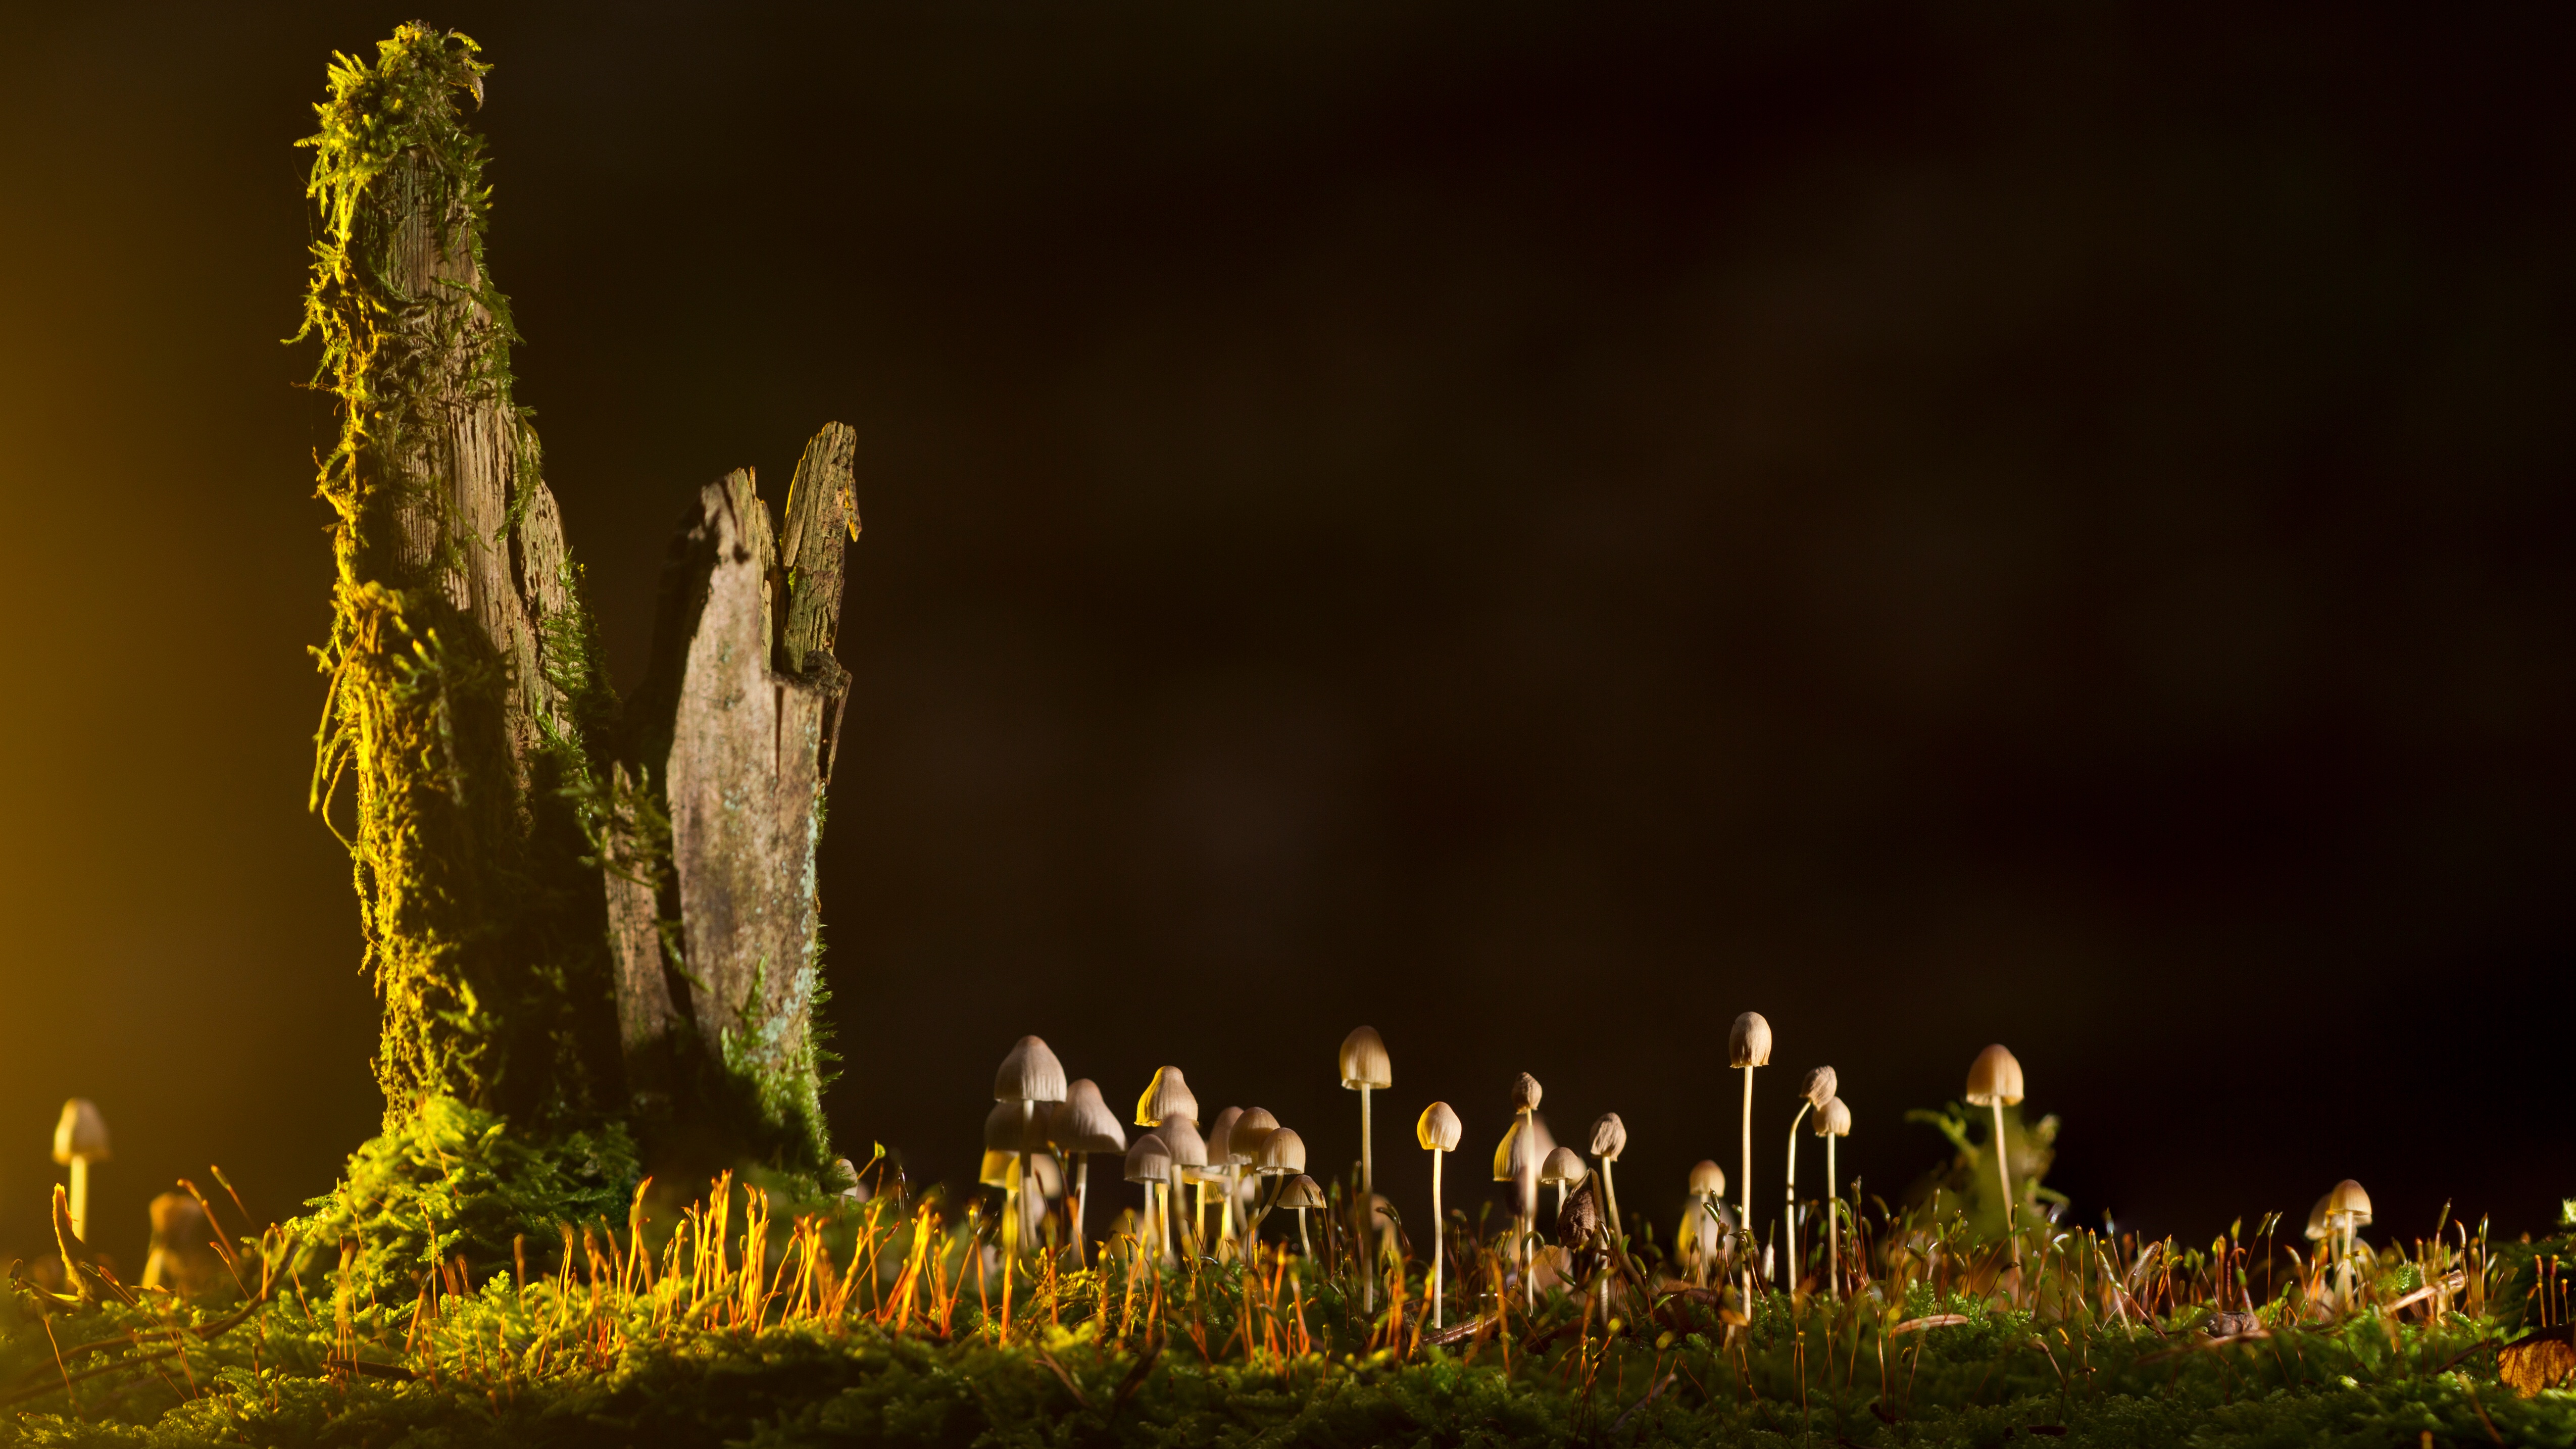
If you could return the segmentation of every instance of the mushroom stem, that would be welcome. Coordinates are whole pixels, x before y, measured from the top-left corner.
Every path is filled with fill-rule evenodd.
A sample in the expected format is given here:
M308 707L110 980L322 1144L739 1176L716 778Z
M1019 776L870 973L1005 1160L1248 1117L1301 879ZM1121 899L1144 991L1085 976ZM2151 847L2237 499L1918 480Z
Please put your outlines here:
M1433 1209L1434 1251L1431 1269L1431 1304L1432 1324L1435 1329L1443 1326L1442 1310L1443 1294L1443 1240L1445 1227L1442 1215L1441 1192L1441 1174L1442 1152L1434 1149L1432 1156L1431 1196Z
M1615 1193L1615 1179L1612 1171L1616 1159L1606 1158L1600 1159L1600 1167L1609 1210L1611 1232L1614 1239L1624 1235Z
M1803 1099L1789 1132L1784 1190L1786 1203L1784 1215L1787 1272L1791 1290L1794 1295L1800 1274L1801 1260L1798 1250L1796 1211L1795 1167L1798 1141L1798 1128L1814 1104Z
M1237 1195L1238 1167L1229 1163L1223 1170L1224 1197L1220 1207L1220 1241L1233 1242L1236 1236L1234 1216Z
M1020 1149L1018 1155L1019 1177L1017 1190L1009 1205L1014 1209L1010 1226L1012 1232L1011 1257L1016 1260L1019 1250L1025 1246L1028 1190L1033 1180L1031 1155L1028 1149L1028 1140L1033 1128L1035 1101L1025 1099L1020 1102L1021 1114ZM1004 1293L1009 1291L1011 1270L1006 1266Z
M1087 1251L1084 1236L1085 1210L1087 1206L1087 1176L1088 1152L1077 1152L1073 1154L1075 1165L1075 1183L1072 1236L1078 1267L1087 1265Z
M1312 1251L1308 1231L1305 1206L1298 1206L1295 1210L1299 1227L1301 1250L1301 1254L1311 1257Z
M1752 1151L1750 1139L1753 1105L1754 1067L1748 1064L1744 1069L1744 1087L1741 1134L1741 1166L1742 1176L1739 1187L1740 1230L1749 1234L1752 1221L1751 1209L1752 1187L1751 1169ZM1745 1311L1749 1319L1753 1306L1753 1279L1752 1254L1747 1250L1742 1274Z
M1375 1279L1368 1255L1374 1238L1373 1207L1373 1148L1371 1114L1372 1087L1364 1083L1358 1087L1362 1130L1361 1182L1354 1206L1358 1233L1354 1246L1364 1265L1360 1272L1364 1311L1373 1311Z
M2013 1262L2017 1268L2021 1263L2021 1245L2014 1229L2014 1196L2009 1172L2002 1101L1998 1099L1991 1104L1994 1121L1993 1143L2002 1195L2005 1233L2012 1243Z
M88 1157L75 1155L69 1161L69 1209L75 1237L86 1243L88 1180Z
M1839 1186L1836 1163L1836 1136L1828 1135L1826 1139L1828 1155L1829 1273L1829 1295L1839 1299Z

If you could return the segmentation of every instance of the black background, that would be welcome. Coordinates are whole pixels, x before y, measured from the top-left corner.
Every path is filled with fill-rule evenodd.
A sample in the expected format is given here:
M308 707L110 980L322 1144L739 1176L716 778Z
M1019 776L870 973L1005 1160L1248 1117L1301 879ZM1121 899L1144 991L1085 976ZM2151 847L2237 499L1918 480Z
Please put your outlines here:
M1724 1030L1747 1007L1775 1025L1756 1180L1773 1192L1794 1074L1831 1061L1857 1120L1843 1164L1888 1192L1944 1152L1902 1109L1942 1103L1990 1039L2019 1052L2081 1218L2199 1236L2358 1176L2395 1232L2425 1232L2442 1202L2534 1229L2576 1185L2562 1043L2570 992L2571 461L2576 461L2576 99L2564 9L2050 5L506 7L430 13L488 47L496 273L528 338L516 364L624 683L640 668L662 542L697 485L748 462L775 500L805 436L832 417L859 428L864 519L840 651L858 679L823 862L840 1137L953 1181L971 1169L993 1065L1028 1030L1123 1105L1163 1061L1186 1067L1204 1105L1267 1104L1333 1163L1356 1143L1333 1048L1361 1020L1392 1047L1380 1175L1419 1212L1412 1116L1435 1095L1462 1112L1472 1179L1527 1068L1562 1136L1615 1107L1633 1132L1622 1198L1668 1222L1688 1163L1738 1151ZM309 120L329 51L372 49L400 8L31 6L0 13L0 690L0 1240L32 1250L60 1098L95 1096L119 1138L97 1187L107 1246L140 1257L144 1197L213 1159L267 1214L319 1190L378 1113L345 859L304 804L329 574L309 455L332 431L296 348Z

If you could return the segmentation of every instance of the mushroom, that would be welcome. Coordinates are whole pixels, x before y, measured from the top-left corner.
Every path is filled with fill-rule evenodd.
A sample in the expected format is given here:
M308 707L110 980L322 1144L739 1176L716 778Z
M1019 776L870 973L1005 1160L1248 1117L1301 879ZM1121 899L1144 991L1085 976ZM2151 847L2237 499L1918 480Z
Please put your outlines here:
M1166 1118L1157 1131L1163 1139L1172 1163L1172 1171L1165 1195L1166 1233L1170 1230L1170 1218L1177 1213L1170 1200L1178 1187L1189 1181L1209 1164L1206 1144L1190 1117L1176 1114ZM1188 1233L1178 1240L1181 1246L1195 1254L1197 1250L1197 1230L1195 1221L1191 1221Z
M2025 1096L2023 1070L2011 1052L2000 1044L1989 1045L1972 1063L1964 1096L1968 1104L1988 1106L1993 1114L1993 1148L1997 1166L2006 1235L2012 1242L2013 1260L2017 1267L2021 1260L2020 1242L2014 1231L2014 1194L2008 1161L2009 1157L2003 1107L2020 1103Z
M1815 1135L1826 1139L1828 1156L1829 1198L1829 1294L1839 1298L1839 1186L1836 1150L1838 1140L1849 1133L1851 1120L1847 1106L1839 1096L1831 1096L1816 1109Z
M1046 1145L1044 1128L1023 1121L1022 1104L1005 1101L997 1103L987 1117L984 1128L984 1156L979 1178L981 1184L1002 1188L1005 1196L1005 1250L1016 1250L1036 1215L1021 1195L1021 1184L1028 1180L1027 1166L1029 1154L1043 1150Z
M1602 1115L1591 1127L1590 1152L1598 1160L1609 1218L1610 1230L1614 1238L1624 1234L1617 1205L1612 1165L1623 1154L1627 1139L1625 1128L1618 1114L1613 1112Z
M1232 1150L1231 1139L1233 1128L1243 1115L1242 1109L1229 1106L1221 1111L1206 1129L1205 1140L1209 1166L1201 1175L1198 1212L1204 1212L1207 1182L1216 1182L1223 1188L1218 1235L1219 1244L1231 1242L1235 1236L1233 1211L1234 1203L1233 1185L1238 1167L1249 1163L1248 1155L1239 1156Z
M1521 1265L1527 1301L1534 1306L1531 1241L1534 1230L1538 1173L1547 1151L1536 1142L1535 1111L1544 1091L1533 1075L1523 1071L1516 1079L1511 1094L1516 1117L1496 1150L1493 1167L1493 1181L1513 1184L1518 1237L1516 1256Z
M75 1098L65 1102L54 1133L53 1152L55 1162L69 1165L69 1210L75 1236L86 1242L88 1182L88 1170L91 1163L110 1159L109 1133L96 1106L89 1099Z
M1554 1185L1557 1189L1557 1209L1559 1216L1563 1215L1568 1189L1585 1179L1589 1172L1581 1156L1568 1147L1556 1146L1545 1156L1539 1171L1539 1181L1544 1185Z
M1127 1145L1123 1127L1107 1107L1094 1081L1080 1078L1070 1083L1065 1099L1052 1110L1050 1135L1058 1149L1073 1156L1075 1177L1072 1229L1078 1264L1083 1262L1086 1250L1084 1235L1088 1157L1094 1153L1124 1153Z
M1717 1203L1724 1196L1726 1185L1723 1170L1712 1160L1703 1160L1692 1168L1688 1178L1689 1191L1696 1206L1689 1222L1696 1226L1695 1236L1697 1249L1693 1262L1694 1282L1705 1286L1716 1254L1715 1243L1722 1225L1717 1213Z
M1272 1128L1264 1135L1255 1155L1254 1169L1257 1175L1270 1178L1285 1178L1303 1174L1306 1169L1306 1153L1300 1136L1293 1129ZM1278 1196L1285 1189L1283 1183L1274 1187L1273 1198L1254 1219L1251 1230L1257 1235L1261 1222L1278 1206ZM1238 1134L1243 1124L1237 1122Z
M1371 1092L1391 1087L1391 1062L1383 1041L1373 1027L1363 1025L1354 1029L1339 1047L1338 1063L1342 1087L1359 1092L1361 1113L1361 1185L1355 1203L1360 1243L1367 1243L1372 1236L1367 1216L1373 1195L1373 1140L1371 1122ZM1374 1273L1362 1273L1363 1311L1373 1310Z
M1046 1044L1036 1035L1025 1035L1012 1047L996 1072L994 1095L998 1103L1016 1104L1021 1123L1020 1170L1018 1176L1023 1192L1031 1177L1029 1157L1034 1139L1042 1146L1038 1106L1063 1101L1068 1090L1062 1065ZM1014 1231L1011 1257L1017 1257L1017 1234L1024 1230L1030 1217L1024 1201L1014 1203L1021 1209L1009 1219ZM1006 1266L1005 1292L1009 1292Z
M1744 1071L1741 1172L1738 1189L1742 1227L1751 1232L1751 1174L1752 1150L1750 1142L1755 1069L1769 1065L1772 1049L1772 1034L1766 1019L1757 1012L1746 1011L1737 1017L1729 1030L1730 1065ZM1743 1291L1748 1315L1753 1305L1752 1267L1749 1253L1745 1264Z
M1142 1234L1149 1246L1157 1241L1156 1225L1161 1221L1159 1188L1168 1183L1172 1173L1172 1158L1157 1131L1147 1131L1138 1135L1127 1150L1124 1161L1126 1181L1145 1186L1144 1210L1141 1216ZM1154 1250L1158 1257L1168 1257L1168 1243Z
M2356 1180L2347 1179L2335 1184L2324 1205L2327 1225L2338 1237L2338 1272L2336 1293L2339 1307L2349 1309L2351 1290L2351 1265L2357 1228L2372 1221L2372 1207L2367 1194Z
M1801 1263L1797 1242L1795 1170L1799 1127L1810 1110L1819 1109L1835 1095L1837 1083L1834 1069L1828 1065L1809 1069L1802 1077L1798 1087L1801 1105L1789 1131L1785 1180L1785 1212L1787 1259L1790 1266L1791 1286L1794 1291Z
M1306 1212L1309 1208L1321 1209L1327 1204L1318 1186L1310 1176L1299 1174L1289 1179L1279 1192L1275 1205L1296 1210L1302 1255L1311 1257L1311 1244L1307 1229Z
M189 1298L213 1284L223 1267L211 1244L211 1228L203 1207L188 1193L173 1190L156 1196L149 1205L152 1234L140 1285L146 1289L163 1288Z
M1159 1068L1138 1101L1134 1123L1139 1126L1155 1127L1171 1116L1185 1116L1194 1120L1199 1116L1198 1106L1178 1067L1165 1066Z
M1441 1168L1444 1155L1456 1149L1462 1135L1462 1125L1455 1111L1444 1102L1436 1101L1424 1110L1417 1122L1417 1141L1431 1156L1432 1217L1434 1229L1434 1248L1430 1291L1433 1328L1442 1327L1444 1218L1441 1197Z

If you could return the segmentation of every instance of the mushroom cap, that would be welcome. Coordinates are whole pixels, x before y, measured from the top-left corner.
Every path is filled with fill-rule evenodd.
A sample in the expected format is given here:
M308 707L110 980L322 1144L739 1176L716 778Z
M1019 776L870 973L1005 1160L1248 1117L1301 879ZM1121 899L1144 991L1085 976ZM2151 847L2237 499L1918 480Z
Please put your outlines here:
M1627 1143L1627 1132L1617 1112L1604 1113L1592 1126L1590 1137L1590 1151L1593 1156L1610 1161L1619 1160Z
M1155 1130L1139 1134L1127 1150L1124 1162L1124 1174L1127 1181L1141 1183L1169 1181L1172 1175L1173 1163L1171 1155Z
M1534 1181L1546 1153L1545 1148L1533 1148L1535 1134L1529 1130L1528 1119L1515 1117L1498 1145L1493 1158L1492 1180L1496 1182L1517 1182L1526 1177Z
M1249 1162L1248 1154L1236 1155L1230 1145L1232 1130L1243 1114L1240 1108L1230 1106L1219 1112L1203 1132L1209 1164L1216 1166L1236 1165Z
M2324 1239L2332 1230L2327 1216L2334 1193L2330 1191L2317 1200L2310 1213L2305 1228L2305 1237L2312 1241Z
M1291 1177L1282 1189L1277 1203L1279 1207L1297 1209L1318 1209L1326 1206L1324 1196L1313 1178L1302 1173Z
M1725 1172L1712 1160L1703 1160L1691 1169L1688 1180L1690 1192L1696 1195L1723 1195L1726 1189Z
M1259 1174L1272 1176L1302 1173L1306 1168L1306 1151L1298 1134L1293 1129L1277 1128L1267 1134L1261 1145L1255 1166Z
M2013 1105L2023 1101L2025 1090L2022 1068L2011 1052L2000 1044L1992 1044L1980 1053L1969 1070L1964 1100L1973 1105Z
M1558 1145L1548 1153L1540 1167L1539 1181L1550 1184L1579 1182L1588 1175L1589 1169L1583 1158L1568 1147Z
M155 1196L148 1207L155 1239L171 1245L201 1245L208 1235L208 1224L202 1207L187 1193L174 1190Z
M1512 1086L1512 1106L1514 1111L1535 1110L1539 1104L1543 1093L1541 1085L1533 1075L1527 1072L1521 1072Z
M979 1185L1009 1187L1016 1169L1017 1155L1014 1151L987 1148L982 1155L978 1179Z
M1829 1098L1815 1110L1815 1135L1840 1137L1849 1135L1851 1120L1847 1105L1837 1095Z
M108 1131L97 1108L89 1099L73 1098L65 1102L55 1130L53 1149L54 1161L66 1164L76 1159L94 1162L107 1160L111 1156Z
M1748 1011L1739 1015L1731 1025L1729 1035L1730 1066L1736 1068L1769 1066L1772 1050L1772 1033L1766 1019L1757 1012Z
M1231 1127L1228 1136L1228 1147L1238 1162L1247 1165L1257 1163L1261 1149L1270 1134L1280 1129L1276 1117L1265 1109L1255 1106L1244 1110Z
M1179 1068L1167 1065L1159 1068L1138 1101L1135 1119L1136 1125L1152 1127L1170 1117L1179 1116L1197 1119L1198 1105Z
M1051 1103L1065 1100L1066 1078L1059 1060L1038 1036L1029 1035L1021 1038L1005 1057L996 1075L994 1094L996 1100L1008 1102L1030 1101Z
M1209 1164L1207 1144L1190 1118L1176 1115L1165 1120L1158 1130L1175 1168L1202 1168Z
M1342 1086L1348 1089L1384 1089L1391 1086L1391 1062L1383 1041L1374 1028L1364 1025L1353 1030L1342 1042L1339 1053L1339 1068Z
M1045 1150L1051 1141L1051 1111L1033 1111L1024 1132L1021 1119L1022 1105L1015 1101L1002 1101L987 1114L984 1130L984 1147L994 1150L1035 1152Z
M2327 1214L2329 1218L2346 1217L2355 1225L2369 1223L2372 1217L2372 1207L2367 1194L2357 1181L2346 1179L2336 1184L2328 1196Z
M1034 1178L1038 1191L1045 1197L1052 1199L1063 1197L1064 1183L1060 1166L1052 1154L1041 1152L1029 1156L1030 1176ZM1013 1168L1016 1174L1017 1164L1015 1160Z
M1810 1068L1800 1079L1797 1093L1814 1108L1821 1109L1827 1101L1835 1097L1838 1085L1836 1073L1830 1065Z
M1417 1122L1417 1141L1424 1150L1438 1152L1454 1151L1462 1137L1462 1124L1456 1112L1445 1102L1435 1101L1424 1110Z
M1055 1105L1050 1115L1049 1135L1060 1150L1075 1153L1123 1153L1128 1145L1123 1126L1107 1107L1096 1084L1089 1079L1078 1079L1070 1084L1065 1100Z

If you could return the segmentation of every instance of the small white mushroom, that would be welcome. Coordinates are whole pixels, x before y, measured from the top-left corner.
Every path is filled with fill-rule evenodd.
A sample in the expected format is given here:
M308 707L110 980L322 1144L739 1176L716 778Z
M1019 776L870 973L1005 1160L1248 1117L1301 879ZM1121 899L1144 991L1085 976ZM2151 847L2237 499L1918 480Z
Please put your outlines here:
M2021 1263L2021 1245L2014 1227L2014 1193L2003 1107L2020 1103L2026 1094L2022 1069L2012 1053L1998 1043L1985 1048L1971 1065L1964 1097L1969 1104L1989 1106L1993 1115L1993 1146L2004 1217L2004 1230L2012 1245L2013 1262Z
M86 1242L88 1224L88 1169L92 1163L110 1159L109 1133L96 1106L87 1098L74 1098L65 1102L54 1134L53 1149L54 1160L69 1167L69 1209L75 1236Z
M1433 1328L1443 1324L1444 1243L1445 1227L1441 1197L1441 1165L1446 1154L1455 1150L1462 1136L1462 1125L1455 1111L1444 1102L1436 1101L1424 1110L1417 1122L1417 1142L1432 1156L1432 1209L1434 1241L1430 1295Z

